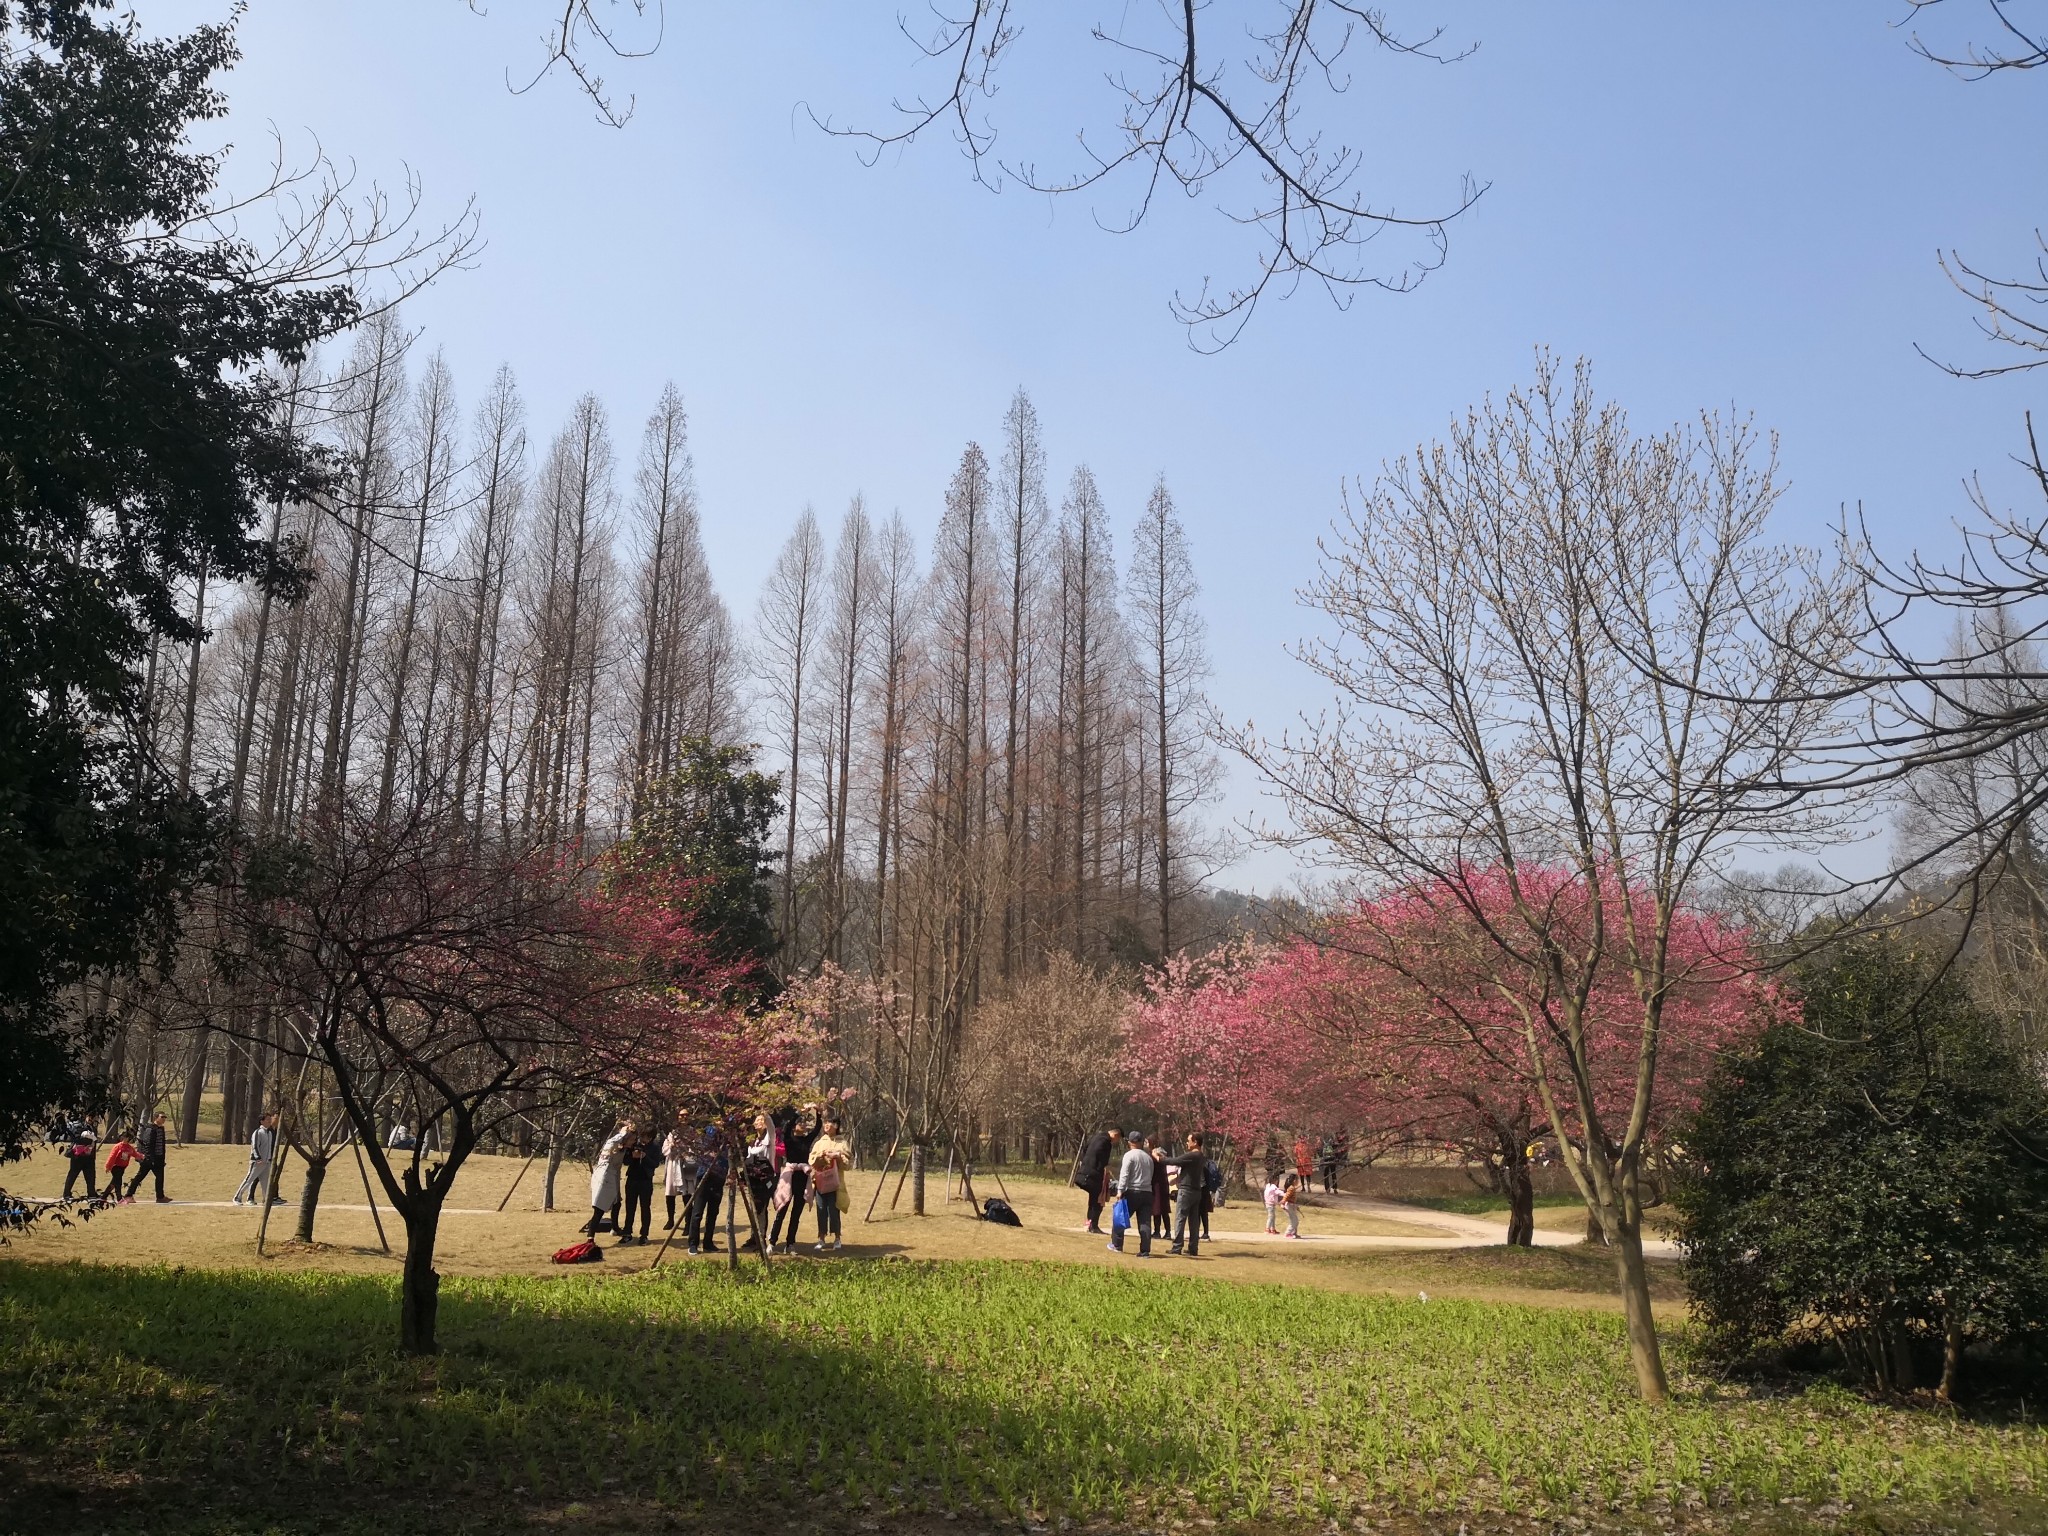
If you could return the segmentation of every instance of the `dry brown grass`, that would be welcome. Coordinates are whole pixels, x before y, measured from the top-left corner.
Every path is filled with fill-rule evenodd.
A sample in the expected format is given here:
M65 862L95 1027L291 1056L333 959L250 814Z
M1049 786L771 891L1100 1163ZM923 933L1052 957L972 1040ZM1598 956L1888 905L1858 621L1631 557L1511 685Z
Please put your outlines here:
M247 1166L240 1146L197 1145L171 1148L166 1179L173 1206L153 1205L148 1188L137 1204L108 1210L69 1229L47 1227L13 1242L9 1256L33 1262L86 1262L214 1268L233 1266L396 1274L404 1238L387 1207L382 1213L391 1253L383 1251L352 1156L332 1165L311 1245L293 1243L302 1165L288 1158L281 1185L288 1202L273 1209L264 1256L255 1252L260 1211L199 1202L226 1202ZM1518 1256L1489 1263L1490 1249L1432 1252L1454 1234L1419 1209L1413 1222L1352 1210L1350 1197L1319 1197L1304 1213L1302 1242L1264 1236L1264 1207L1239 1197L1215 1213L1198 1268L1210 1277L1247 1283L1300 1285L1349 1292L1408 1292L1425 1285L1434 1295L1483 1297L1542 1305L1611 1306L1605 1263ZM895 1257L1048 1259L1090 1265L1136 1265L1137 1258L1107 1253L1103 1238L1083 1232L1080 1193L1044 1176L976 1177L977 1194L1006 1193L1025 1224L1013 1229L977 1220L964 1200L947 1201L944 1169L928 1177L926 1217L911 1216L908 1186L891 1212L892 1176L871 1222L863 1219L877 1177L871 1170L851 1176L852 1209L845 1214L846 1251L829 1262ZM446 1274L484 1276L560 1273L549 1261L554 1250L578 1240L589 1174L585 1164L563 1166L553 1214L540 1210L542 1164L537 1160L521 1179L522 1158L478 1155L463 1169L441 1228L437 1265ZM52 1196L61 1188L66 1164L54 1151L42 1150L5 1172L8 1188ZM606 1273L634 1273L653 1264L662 1236L663 1201L657 1192L652 1243L643 1248L604 1239ZM814 1213L805 1212L800 1262L813 1262ZM1184 1266L1155 1238L1155 1266ZM662 1263L694 1263L677 1242ZM503 1214L494 1208L519 1180Z

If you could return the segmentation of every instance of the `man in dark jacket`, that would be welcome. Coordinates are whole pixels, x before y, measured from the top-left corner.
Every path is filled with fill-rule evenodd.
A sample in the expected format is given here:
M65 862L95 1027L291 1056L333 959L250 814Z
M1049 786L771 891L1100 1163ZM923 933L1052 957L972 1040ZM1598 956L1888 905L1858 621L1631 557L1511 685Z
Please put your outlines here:
M1112 1127L1091 1135L1084 1144L1077 1159L1071 1182L1087 1194L1087 1232L1101 1235L1100 1217L1104 1199L1106 1177L1121 1134L1119 1128Z
M138 1132L137 1145L140 1157L127 1193L131 1199L139 1193L144 1176L149 1173L154 1175L156 1203L169 1203L164 1191L164 1179L167 1151L166 1115L160 1111Z
M1184 1251L1190 1259L1198 1257L1203 1212L1208 1199L1207 1178L1208 1160L1197 1133L1189 1133L1186 1151L1171 1162L1178 1171L1174 1225L1172 1233L1172 1252L1178 1254Z

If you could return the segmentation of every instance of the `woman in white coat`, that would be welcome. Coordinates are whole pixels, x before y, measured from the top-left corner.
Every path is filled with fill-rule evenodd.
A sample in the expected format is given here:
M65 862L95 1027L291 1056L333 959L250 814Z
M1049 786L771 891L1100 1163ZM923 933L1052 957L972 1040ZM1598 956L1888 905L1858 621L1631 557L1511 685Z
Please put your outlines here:
M664 1138L661 1149L664 1166L664 1191L668 1215L663 1227L670 1230L675 1226L678 1198L682 1199L686 1212L694 1191L694 1165L691 1159L693 1142L683 1117L678 1113L676 1125Z
M583 1230L591 1234L597 1233L612 1210L620 1201L623 1148L636 1131L635 1122L626 1121L605 1141L593 1165L590 1196L593 1214Z

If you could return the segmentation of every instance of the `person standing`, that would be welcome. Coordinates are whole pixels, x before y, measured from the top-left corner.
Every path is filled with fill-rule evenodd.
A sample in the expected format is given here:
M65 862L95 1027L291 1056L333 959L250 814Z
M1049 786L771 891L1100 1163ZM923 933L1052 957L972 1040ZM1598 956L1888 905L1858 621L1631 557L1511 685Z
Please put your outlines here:
M689 1155L688 1134L683 1116L679 1112L674 1127L665 1135L661 1148L663 1164L663 1180L666 1211L664 1230L673 1230L676 1225L678 1197L683 1199L686 1221L694 1169Z
M620 1247L633 1240L631 1233L637 1210L639 1225L638 1244L647 1244L651 1220L651 1205L654 1181L660 1159L649 1138L636 1131L624 1150L621 1162L625 1204L623 1221L620 1226Z
M139 1192L145 1175L153 1175L155 1184L155 1203L170 1203L164 1191L164 1182L167 1154L166 1114L158 1111L138 1134L137 1142L140 1158L127 1194L132 1200Z
M771 1250L780 1242L785 1253L794 1252L811 1176L809 1159L820 1129L814 1110L807 1120L793 1117L782 1138L783 1167L780 1180L789 1193L786 1201L781 1200L782 1188L777 1189L778 1204L770 1235ZM784 1242L785 1218L787 1222L787 1238Z
M809 1159L811 1182L817 1214L817 1251L825 1251L828 1227L832 1235L831 1249L836 1252L843 1246L841 1201L845 1175L851 1163L851 1148L839 1135L837 1120L825 1119L820 1135L810 1148Z
M271 1112L261 1116L250 1140L250 1160L248 1170L232 1201L236 1205L261 1201L264 1191L269 1190L272 1202L277 1204L280 1197L270 1188L277 1137L277 1113Z
M780 1139L776 1126L766 1113L758 1113L753 1122L754 1139L747 1147L742 1171L749 1196L748 1215L751 1231L750 1241L766 1252L767 1234L765 1222L779 1170L778 1151Z
M1300 1238L1299 1222L1301 1202L1306 1181L1295 1175L1289 1174L1284 1184L1280 1203L1287 1219L1287 1238Z
M1318 1161L1321 1174L1323 1193L1336 1194L1340 1161L1334 1137L1325 1137L1318 1147Z
M86 1198L91 1199L97 1198L97 1140L90 1126L80 1120L72 1124L69 1134L66 1155L69 1165L62 1195L65 1200L71 1199L76 1181L82 1176L86 1187Z
M685 1218L685 1234L688 1253L715 1252L717 1216L729 1169L729 1161L720 1141L719 1128L714 1124L707 1126L695 1160L696 1182Z
M1132 1133L1115 1181L1114 1192L1128 1203L1132 1225L1138 1233L1140 1241L1139 1257L1150 1257L1152 1236L1150 1213L1155 1165L1142 1134ZM1113 1234L1108 1249L1120 1253L1124 1251L1120 1237Z
M1087 1197L1087 1232L1101 1235L1100 1219L1111 1162L1116 1153L1121 1134L1117 1127L1113 1126L1089 1136L1077 1157L1071 1183L1085 1192Z
M1172 1253L1184 1252L1189 1259L1198 1258L1203 1215L1208 1199L1206 1176L1209 1164L1198 1133L1189 1133L1185 1152L1173 1161L1178 1177L1175 1222L1171 1237Z
M1151 1153L1154 1163L1151 1218L1154 1236L1169 1236L1171 1231L1171 1215L1172 1190L1170 1172L1172 1165L1168 1157L1165 1137L1153 1138Z
M629 1120L622 1123L602 1145L593 1166L590 1190L592 1213L583 1230L593 1236L600 1232L620 1200L623 1158L626 1146L638 1131L635 1123Z
M1313 1165L1312 1156L1313 1150L1305 1132L1298 1132L1292 1148L1294 1172L1302 1184L1306 1185L1312 1177Z

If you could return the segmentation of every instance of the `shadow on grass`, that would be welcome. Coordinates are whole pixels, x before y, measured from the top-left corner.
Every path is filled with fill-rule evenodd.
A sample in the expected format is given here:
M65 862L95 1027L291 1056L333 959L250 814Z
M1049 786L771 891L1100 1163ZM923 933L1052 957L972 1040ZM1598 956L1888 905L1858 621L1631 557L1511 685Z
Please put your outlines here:
M1199 1465L1193 1436L1131 1421L1108 1404L1047 1399L950 1368L942 1343L905 1310L914 1293L862 1280L897 1264L740 1274L687 1266L654 1275L444 1283L440 1357L418 1361L395 1353L395 1287L378 1277L0 1264L0 1477L7 1528L48 1533L133 1527L173 1536L204 1532L456 1532L591 1527L576 1505L609 1510L600 1529L653 1529L714 1514L721 1531L750 1530L803 1517L1008 1515L1103 1499Z

